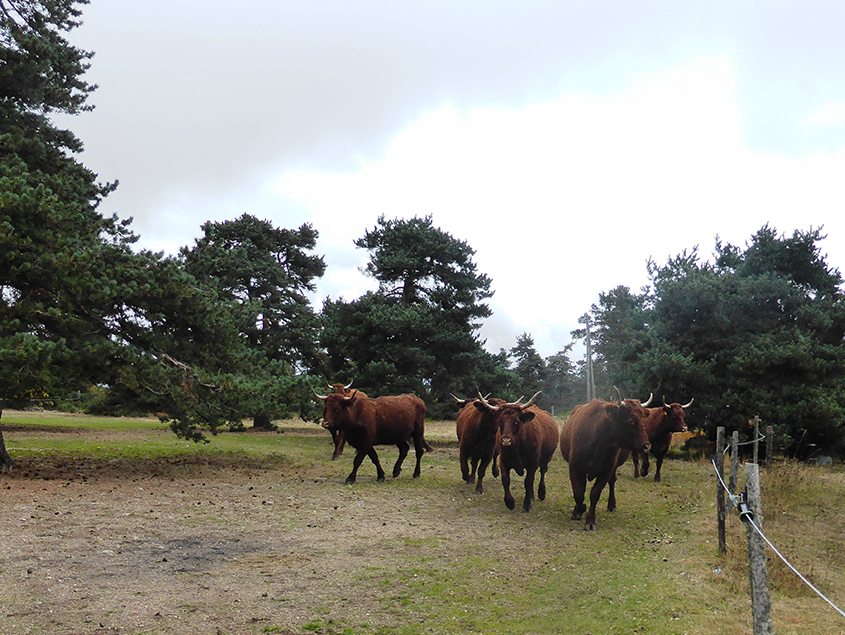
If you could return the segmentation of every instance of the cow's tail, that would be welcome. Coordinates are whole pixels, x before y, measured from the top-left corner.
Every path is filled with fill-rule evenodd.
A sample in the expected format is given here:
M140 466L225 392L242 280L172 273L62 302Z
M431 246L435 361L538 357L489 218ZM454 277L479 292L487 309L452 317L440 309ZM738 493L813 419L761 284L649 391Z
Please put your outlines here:
M429 445L425 439L423 438L422 442L423 448L425 452L433 452L433 448Z

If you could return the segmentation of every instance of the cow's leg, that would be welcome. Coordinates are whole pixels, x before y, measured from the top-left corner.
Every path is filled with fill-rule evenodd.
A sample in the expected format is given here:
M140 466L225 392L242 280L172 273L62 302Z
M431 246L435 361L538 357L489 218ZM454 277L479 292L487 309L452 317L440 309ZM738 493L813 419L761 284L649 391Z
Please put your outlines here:
M537 498L540 500L545 500L546 493L545 476L548 469L548 462L540 466L540 481L538 487L538 491Z
M349 484L355 483L357 478L357 472L364 458L369 453L363 449L358 449L354 458L353 463L353 468L346 480L346 483Z
M665 457L660 457L656 457L656 464L655 475L654 479L656 483L661 481L661 470L663 459Z
M375 448L371 446L367 453L377 470L377 481L385 481L385 473L380 464L378 456Z
M499 465L498 460L499 454L498 449L494 449L492 460L491 473L494 478L499 478Z
M468 483L472 484L476 483L476 479L477 471L479 460L477 457L473 457L471 464L471 471L469 477Z
M332 460L337 460L342 454L345 444L345 435L343 431L335 431L337 432L332 432L335 448L332 456Z
M634 477L635 479L640 477L639 460L639 452L631 452L631 457L634 468ZM643 470L642 475L645 476L646 474L648 464L647 454L643 460Z
M525 497L523 503L523 512L529 512L531 507L531 502L534 496L534 481L536 473L536 468L530 467L525 469L524 485L525 491Z
M608 504L607 509L611 512L615 511L616 507L615 485L617 478L617 474L615 469L611 476L608 480L609 491Z
M469 460L466 449L463 447L461 447L459 456L461 468L462 478L465 482L470 484L474 482L474 480L470 474L470 469Z
M483 494L483 478L485 474L488 465L491 459L486 457L480 459L478 470L478 475L477 482L475 490L478 495Z
M570 478L575 504L572 515L572 520L580 520L587 508L584 502L586 487L586 475L580 474L570 468Z
M648 475L650 464L649 459L649 455L648 451L643 453L642 466L641 474L644 478Z
M607 480L598 476L590 492L590 504L585 521L585 530L597 530L596 515L596 507Z
M510 489L510 468L502 467L501 470L501 477L504 490L504 501L508 509L513 510L515 507L515 501Z
M413 478L419 478L421 474L421 460L424 453L426 445L422 433L414 437L415 450L416 460L415 469L413 474Z
M402 465L409 451L409 445L406 441L402 441L396 444L399 450L399 455L393 469L393 478L398 477L401 472Z

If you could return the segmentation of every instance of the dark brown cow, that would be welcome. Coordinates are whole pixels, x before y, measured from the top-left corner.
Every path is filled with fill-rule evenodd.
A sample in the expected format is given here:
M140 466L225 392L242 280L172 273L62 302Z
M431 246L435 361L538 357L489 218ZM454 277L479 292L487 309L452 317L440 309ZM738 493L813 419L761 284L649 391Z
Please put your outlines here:
M684 411L692 405L694 399L684 406L677 403L667 405L664 398L664 405L659 408L646 408L647 416L644 426L649 439L650 453L655 456L656 466L654 482L661 482L661 466L671 444L673 434L687 431ZM634 479L640 476L647 477L649 469L649 452L640 453L632 451L631 456L634 467ZM642 458L642 470L639 469L640 454ZM620 457L619 465L623 463L624 459Z
M560 436L561 453L569 465L569 473L575 504L572 515L572 520L580 520L587 510L585 530L596 530L596 507L604 486L609 483L608 511L614 511L616 507L615 490L617 459L620 449L631 451L647 451L648 439L644 429L645 407L652 401L650 396L644 405L634 399L626 399L619 402L607 402L595 399L587 404L576 407L563 426ZM591 490L589 511L584 503L586 483L591 480L596 480Z
M336 431L330 431L334 444L335 448L332 455L332 460L337 460L342 454L346 442L344 433L341 429ZM348 383L350 384L344 385L340 383L330 384L328 387L335 390L336 393L346 395L352 394L351 386L353 382ZM358 397L366 398L368 396L361 391L358 391Z
M409 439L413 438L416 455L414 478L420 477L420 462L424 451L430 449L424 438L425 403L418 397L410 394L372 399L360 396L357 390L348 395L335 393L324 396L317 395L318 399L324 401L323 426L330 431L343 431L347 442L357 450L352 469L345 483L354 483L363 458L368 455L376 467L378 481L386 479L374 446L379 445L396 445L399 449L399 456L393 470L393 478L398 477L403 462L409 451Z
M453 395L457 403L463 406L457 415L456 424L456 431L459 444L459 455L463 481L467 483L476 485L475 491L479 494L483 493L483 479L488 465L493 461L498 425L496 420L495 411L490 410L478 399L461 400ZM487 402L495 406L506 404L504 400L492 398Z
M482 406L493 414L497 425L496 448L504 491L504 502L509 509L515 509L515 501L510 489L510 470L512 469L520 476L524 476L525 497L523 503L523 512L529 512L534 494L534 483L536 472L540 470L540 479L537 491L537 499L544 500L546 495L545 476L550 461L554 455L557 445L559 430L551 415L532 404L541 392L537 392L525 405L519 402L511 403L495 404L478 395Z

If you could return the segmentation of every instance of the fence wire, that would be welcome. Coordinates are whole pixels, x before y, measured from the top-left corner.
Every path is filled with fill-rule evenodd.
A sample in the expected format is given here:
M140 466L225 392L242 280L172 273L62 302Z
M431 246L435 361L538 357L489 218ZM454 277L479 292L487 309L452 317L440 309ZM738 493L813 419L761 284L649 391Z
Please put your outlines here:
M822 599L845 619L845 612L841 609L828 598L791 564L786 558L774 545L757 525L751 517L746 517L742 520L749 523L752 527L768 545L774 552L800 579ZM715 460L710 459L719 481L726 492L732 503L738 506L739 497L730 492L718 470Z

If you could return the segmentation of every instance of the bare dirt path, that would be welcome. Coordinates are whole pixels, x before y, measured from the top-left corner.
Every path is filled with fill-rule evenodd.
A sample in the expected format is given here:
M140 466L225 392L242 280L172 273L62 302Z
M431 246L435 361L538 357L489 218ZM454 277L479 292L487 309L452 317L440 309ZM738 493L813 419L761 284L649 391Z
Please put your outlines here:
M0 476L0 526L5 527L5 540L0 542L0 634L199 633L221 634L343 632L344 625L400 625L392 616L393 603L385 589L366 584L368 571L397 571L421 565L421 554L449 556L450 544L432 541L454 517L454 503L423 481L411 481L406 469L400 480L377 484L365 464L356 487L344 486L340 474L348 471L351 455L332 465L335 474L326 476L328 462L303 470L278 457L260 460L234 454L196 463L99 460L80 462L49 453L34 459L19 460L14 472ZM413 497L397 497L397 488L413 487ZM465 496L457 479L450 473L456 495ZM406 622L415 613L405 605L402 619ZM423 470L448 469L426 461Z

